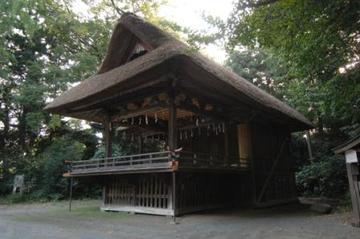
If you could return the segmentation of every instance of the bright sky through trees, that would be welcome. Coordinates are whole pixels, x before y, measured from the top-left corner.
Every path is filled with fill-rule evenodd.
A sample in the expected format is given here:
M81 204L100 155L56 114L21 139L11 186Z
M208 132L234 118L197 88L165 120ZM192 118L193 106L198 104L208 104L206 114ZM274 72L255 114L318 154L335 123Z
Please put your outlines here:
M219 1L213 0L169 0L166 4L160 7L159 11L159 15L184 27L187 27L194 30L208 32L213 30L212 28L203 18L204 15L210 15L214 17L218 17L222 19L222 20L226 20L230 13L232 9L232 4L233 0L223 0ZM222 64L225 59L225 52L222 47L214 44L210 44L201 52L216 61ZM74 11L78 14L84 17L88 16L86 9L88 6L80 0L78 0L74 5Z

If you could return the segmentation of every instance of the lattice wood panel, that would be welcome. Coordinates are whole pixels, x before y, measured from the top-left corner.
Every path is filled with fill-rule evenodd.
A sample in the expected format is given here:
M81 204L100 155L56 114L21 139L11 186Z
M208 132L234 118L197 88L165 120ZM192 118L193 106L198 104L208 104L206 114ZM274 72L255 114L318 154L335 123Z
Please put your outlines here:
M169 204L169 184L164 177L159 176L155 175L148 176L142 176L139 178L137 190L138 190L137 195L137 201L136 205L143 207L164 208L168 208Z
M163 175L158 175L152 174L154 175L123 176L119 176L109 177L108 182L105 188L105 194L104 203L105 205L118 206L141 207L159 208L166 209L170 207L170 187L169 189L170 178Z

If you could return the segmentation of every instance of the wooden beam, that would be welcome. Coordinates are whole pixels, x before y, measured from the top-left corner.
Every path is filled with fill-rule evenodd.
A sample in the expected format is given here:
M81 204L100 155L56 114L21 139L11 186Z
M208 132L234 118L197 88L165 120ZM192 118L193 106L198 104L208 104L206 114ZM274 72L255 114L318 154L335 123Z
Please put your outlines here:
M141 94L141 97L145 97L148 95L154 95L163 91L160 86L157 90L156 93L152 92L153 93L148 93L149 89L150 88L165 82L169 80L168 79L167 76L162 76L157 79L153 80L150 80L136 87L135 87L120 91L115 94L111 94L111 96L106 97L102 97L102 98L94 102L82 104L82 105L77 107L73 107L69 110L65 111L69 113L73 112L86 111L97 109L105 106L109 108L109 104L114 102L115 101L120 103L124 100L129 101L129 96L130 98L134 97L139 98L139 91L144 90L145 90L145 93Z
M117 115L113 115L112 117L112 121L126 119L139 116L144 115L148 113L155 112L163 109L166 105L162 103L158 103L158 104L152 106L141 108L136 110L128 111L125 113L120 113Z
M212 118L219 121L225 121L226 119L224 116L219 113L213 111L209 111L202 109L190 104L185 103L181 103L178 107L178 108L190 111L196 114L206 117Z

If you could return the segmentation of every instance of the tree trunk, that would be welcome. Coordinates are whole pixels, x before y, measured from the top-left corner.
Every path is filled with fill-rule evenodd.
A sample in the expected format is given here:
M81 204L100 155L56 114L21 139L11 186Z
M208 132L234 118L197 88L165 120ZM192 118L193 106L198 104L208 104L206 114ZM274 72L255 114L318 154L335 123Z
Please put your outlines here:
M23 109L21 113L20 112L19 121L18 131L19 137L19 144L24 151L27 151L26 142L26 118L27 110L24 106Z

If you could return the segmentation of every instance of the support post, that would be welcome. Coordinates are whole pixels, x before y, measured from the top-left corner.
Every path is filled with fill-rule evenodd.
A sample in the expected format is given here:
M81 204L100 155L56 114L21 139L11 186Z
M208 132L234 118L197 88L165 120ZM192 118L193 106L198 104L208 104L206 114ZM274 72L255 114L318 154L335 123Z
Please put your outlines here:
M359 167L357 163L352 163L346 162L347 173L349 184L351 198L352 204L352 216L351 223L353 226L360 227L360 190L358 181L359 171Z
M176 95L172 92L170 93L169 94L169 111L168 130L168 141L169 149L172 153L177 147L177 134L176 115L175 96Z
M229 126L228 128L228 123L225 124L224 141L224 162L226 165L227 167L229 164L229 137L228 130Z
M170 92L169 95L169 110L168 131L168 141L169 149L171 153L172 160L175 160L175 151L177 147L177 134L176 115L175 94L174 92ZM173 170L172 175L172 207L174 214L173 219L173 223L176 224L176 215L177 211L176 204L176 174Z
M313 162L313 156L312 152L311 143L310 132L308 131L306 131L306 140L307 146L309 157L309 161L312 162Z
M112 127L111 118L110 114L108 114L104 122L104 134L105 152L105 157L107 158L112 156Z
M176 202L177 204L176 195L176 173L174 172L172 172L172 198L173 202L172 203L172 207L174 214L173 219L173 223L176 224L176 217L177 213Z
M71 212L72 208L72 200L73 186L73 177L70 177L70 184L69 199L69 212Z

